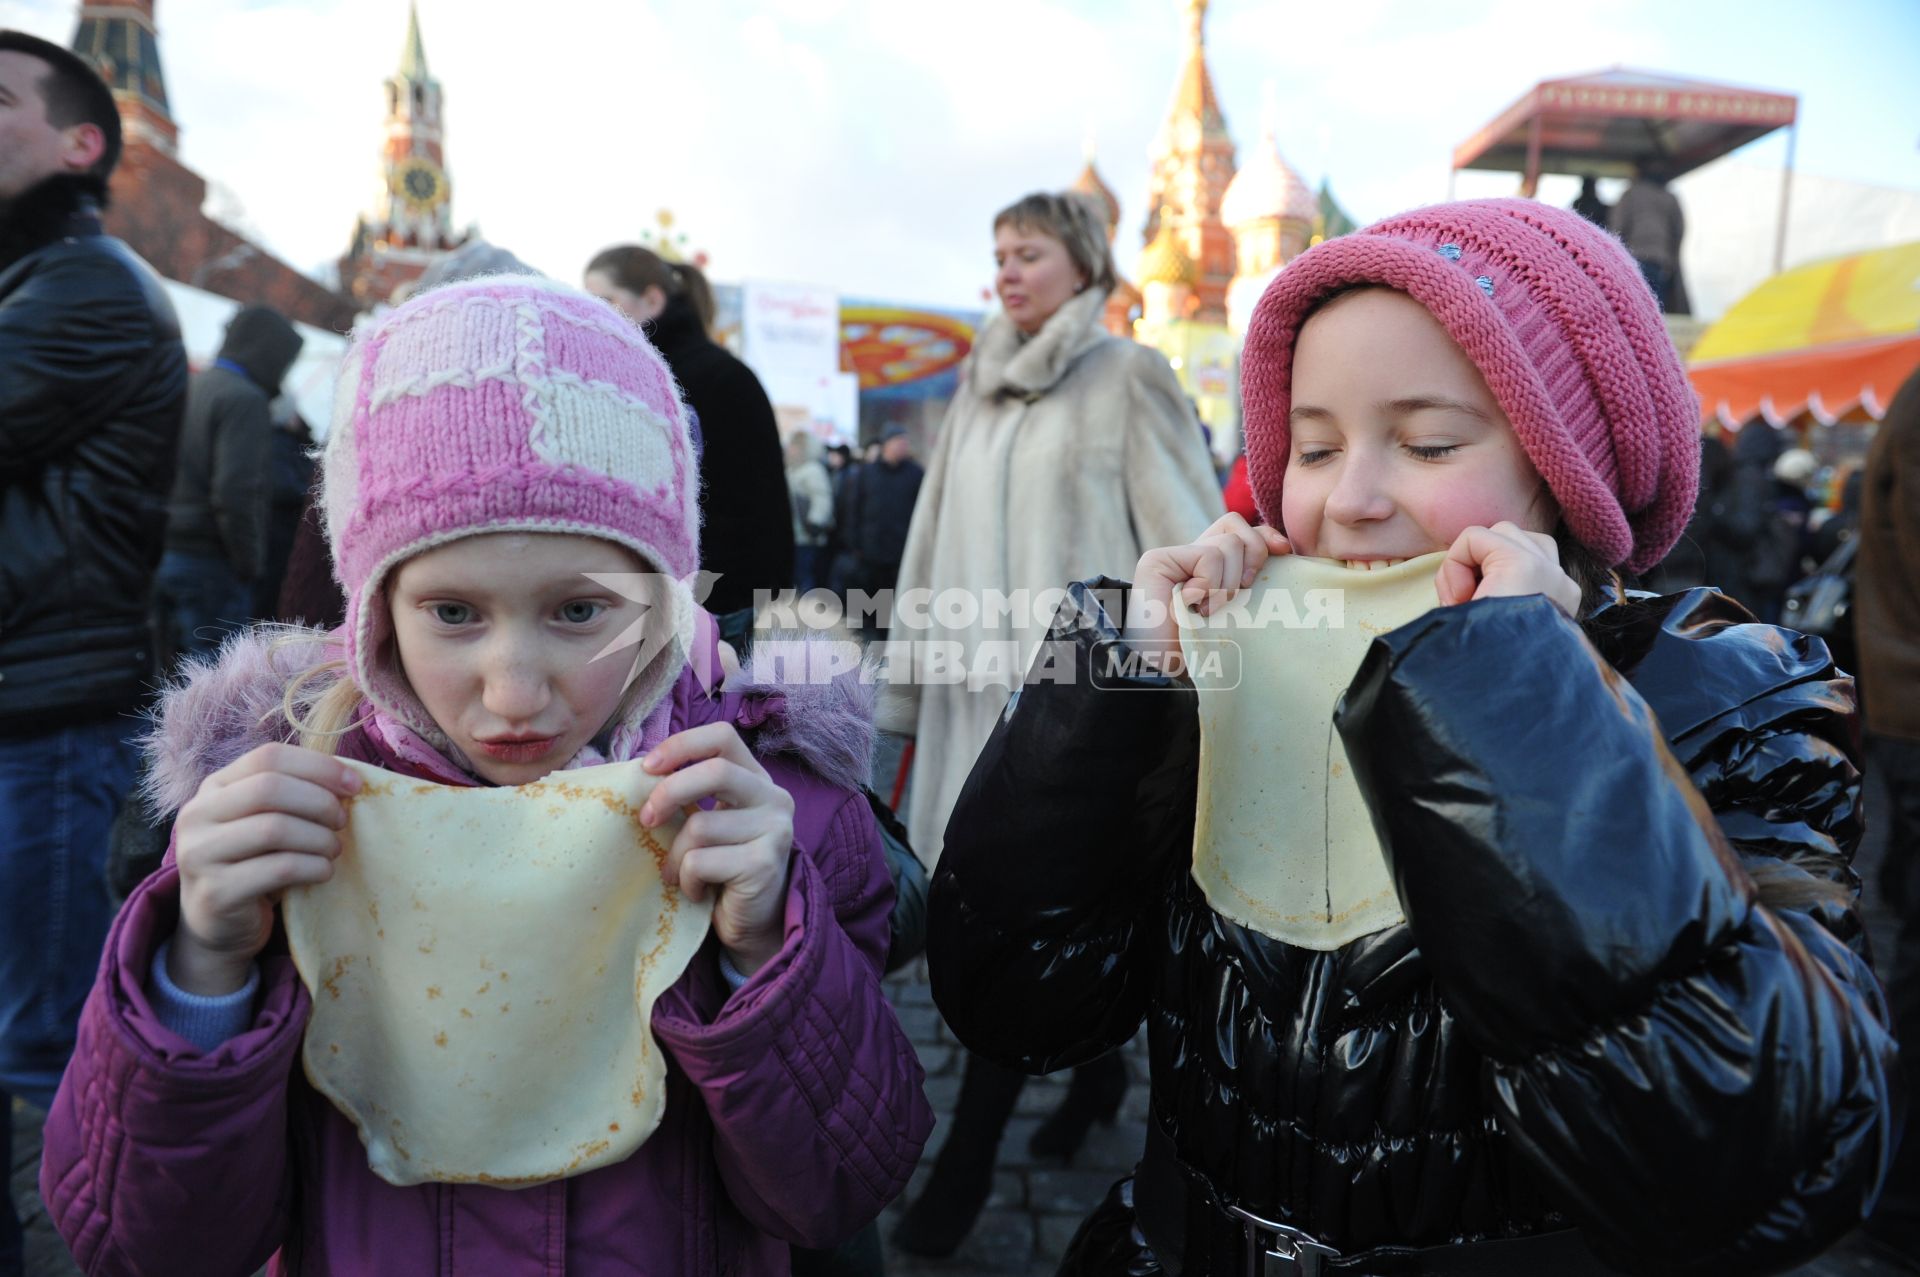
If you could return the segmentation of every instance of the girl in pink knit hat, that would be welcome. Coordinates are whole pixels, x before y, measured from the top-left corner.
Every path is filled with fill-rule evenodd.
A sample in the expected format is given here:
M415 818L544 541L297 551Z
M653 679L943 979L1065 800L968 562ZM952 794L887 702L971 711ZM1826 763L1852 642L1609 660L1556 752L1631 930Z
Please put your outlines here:
M713 623L690 594L698 559L697 481L685 410L667 368L634 325L595 298L542 280L494 276L419 294L358 334L343 370L324 461L323 504L333 561L349 607L342 630L246 634L166 694L150 744L153 805L176 820L170 853L117 919L47 1131L42 1186L52 1217L88 1272L296 1273L301 1275L786 1273L790 1245L832 1247L866 1224L903 1187L932 1124L915 1055L880 990L892 886L862 785L872 738L870 702L848 683L785 684L757 666L725 678ZM711 902L711 932L647 1023L668 1064L657 1128L625 1157L507 1189L484 1184L485 1172L418 1178L375 1168L385 1133L357 1125L301 1052L314 1007L279 927L280 893L335 878L349 802L366 780L343 759L446 787L517 786L563 770L636 760L656 780L637 817L654 829L691 811L664 853L661 875L686 898Z
M1075 584L1033 673L978 761L951 824L931 896L929 956L937 1005L966 1046L1009 1067L1051 1072L1117 1048L1146 1023L1152 1092L1144 1157L1079 1230L1063 1274L1760 1272L1792 1267L1871 1212L1896 1132L1895 1051L1865 949L1850 858L1860 830L1851 682L1818 641L1765 625L1710 588L1659 598L1625 592L1618 575L1657 564L1686 524L1697 490L1697 406L1653 299L1620 242L1573 214L1516 199L1422 208L1315 247L1283 270L1254 313L1242 361L1249 473L1265 526L1229 514L1195 544L1147 552L1132 581ZM1223 618L1270 563L1364 591L1376 572L1427 592L1410 620L1361 635L1319 713L1266 716L1252 689L1141 655L1180 651L1175 605ZM1328 759L1310 790L1262 759ZM1338 786L1357 787L1359 839L1334 824ZM1284 632L1266 670L1288 673Z

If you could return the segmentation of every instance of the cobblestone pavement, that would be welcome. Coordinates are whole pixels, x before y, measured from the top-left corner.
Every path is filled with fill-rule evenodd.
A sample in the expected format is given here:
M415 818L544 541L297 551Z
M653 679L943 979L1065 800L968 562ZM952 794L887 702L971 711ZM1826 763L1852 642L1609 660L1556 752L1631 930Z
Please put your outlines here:
M1028 1082L1003 1138L992 1193L975 1229L952 1259L935 1261L887 1251L889 1274L949 1274L955 1277L1022 1277L1049 1274L1080 1222L1115 1180L1130 1172L1144 1139L1147 1097L1144 1037L1126 1047L1133 1084L1113 1126L1095 1126L1071 1165L1031 1158L1025 1147L1034 1130L1065 1094L1068 1072ZM947 1136L960 1085L964 1055L933 1006L923 967L917 964L889 980L889 993L928 1073L926 1092L938 1119L926 1154L905 1195L881 1219L883 1238L888 1238L906 1203L915 1199L938 1151Z
M976 1228L954 1257L939 1262L889 1253L888 1272L896 1277L1038 1277L1050 1273L1081 1218L1104 1194L1110 1184L1130 1170L1144 1139L1147 1097L1143 1043L1138 1039L1126 1049L1134 1083L1113 1127L1095 1127L1073 1164L1037 1163L1025 1151L1030 1133L1064 1094L1066 1074L1031 1081L1003 1138L993 1192ZM927 1071L927 1093L939 1118L924 1160L907 1193L881 1220L883 1237L890 1232L904 1205L915 1196L948 1132L960 1082L962 1053L933 1006L923 964L917 964L888 980L888 991ZM14 1195L29 1220L27 1277L77 1277L78 1271L46 1222L35 1187L39 1148L39 1116L23 1107L15 1107ZM1846 1240L1816 1262L1796 1271L1791 1277L1887 1277L1920 1272L1920 1261L1907 1266L1857 1238ZM874 773L883 797L890 791L898 750L884 747ZM1882 911L1870 909L1877 952L1890 952L1892 920ZM1880 850L1871 839L1858 862L1871 891Z

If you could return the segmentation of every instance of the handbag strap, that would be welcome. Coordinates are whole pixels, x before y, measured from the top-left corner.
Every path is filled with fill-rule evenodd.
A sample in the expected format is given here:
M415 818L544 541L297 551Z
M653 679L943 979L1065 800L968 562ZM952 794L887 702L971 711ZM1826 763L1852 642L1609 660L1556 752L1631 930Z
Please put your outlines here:
M1848 536L1838 545L1820 565L1816 571L1818 575L1850 576L1859 545L1860 538L1857 532L1853 535Z

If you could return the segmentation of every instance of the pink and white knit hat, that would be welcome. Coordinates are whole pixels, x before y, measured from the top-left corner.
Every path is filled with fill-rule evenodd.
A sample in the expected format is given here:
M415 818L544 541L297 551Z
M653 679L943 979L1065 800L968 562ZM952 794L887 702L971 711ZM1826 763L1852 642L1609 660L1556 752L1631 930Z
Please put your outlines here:
M1605 562L1642 573L1665 556L1693 513L1698 491L1699 443L1697 401L1652 294L1619 240L1571 212L1520 198L1441 204L1409 212L1315 246L1283 269L1261 298L1251 320L1241 363L1249 474L1257 503L1269 522L1278 525L1284 476L1289 458L1291 367L1299 328L1320 300L1348 285L1375 284L1406 292L1433 314L1481 372L1532 463L1551 490L1574 537Z
M698 492L685 409L667 366L636 327L600 300L549 280L492 275L419 294L358 333L342 367L323 465L323 507L335 571L347 597L346 650L352 676L374 705L440 747L447 741L402 678L389 647L393 629L384 594L388 573L411 556L462 537L505 531L561 532L600 537L632 549L670 582L655 603L669 612L673 641L659 644L639 673L624 723L639 724L670 688L693 647L696 607L689 584L698 564Z

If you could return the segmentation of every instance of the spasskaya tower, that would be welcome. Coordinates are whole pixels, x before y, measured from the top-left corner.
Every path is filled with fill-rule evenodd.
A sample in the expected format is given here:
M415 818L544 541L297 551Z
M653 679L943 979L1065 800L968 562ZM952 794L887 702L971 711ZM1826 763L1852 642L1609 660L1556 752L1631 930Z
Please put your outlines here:
M351 244L340 264L340 288L362 311L389 300L396 288L417 278L434 259L465 242L453 230L451 180L445 163L442 85L429 73L416 7L410 6L407 36L398 71L385 82L386 118L379 185L369 210L357 219Z

